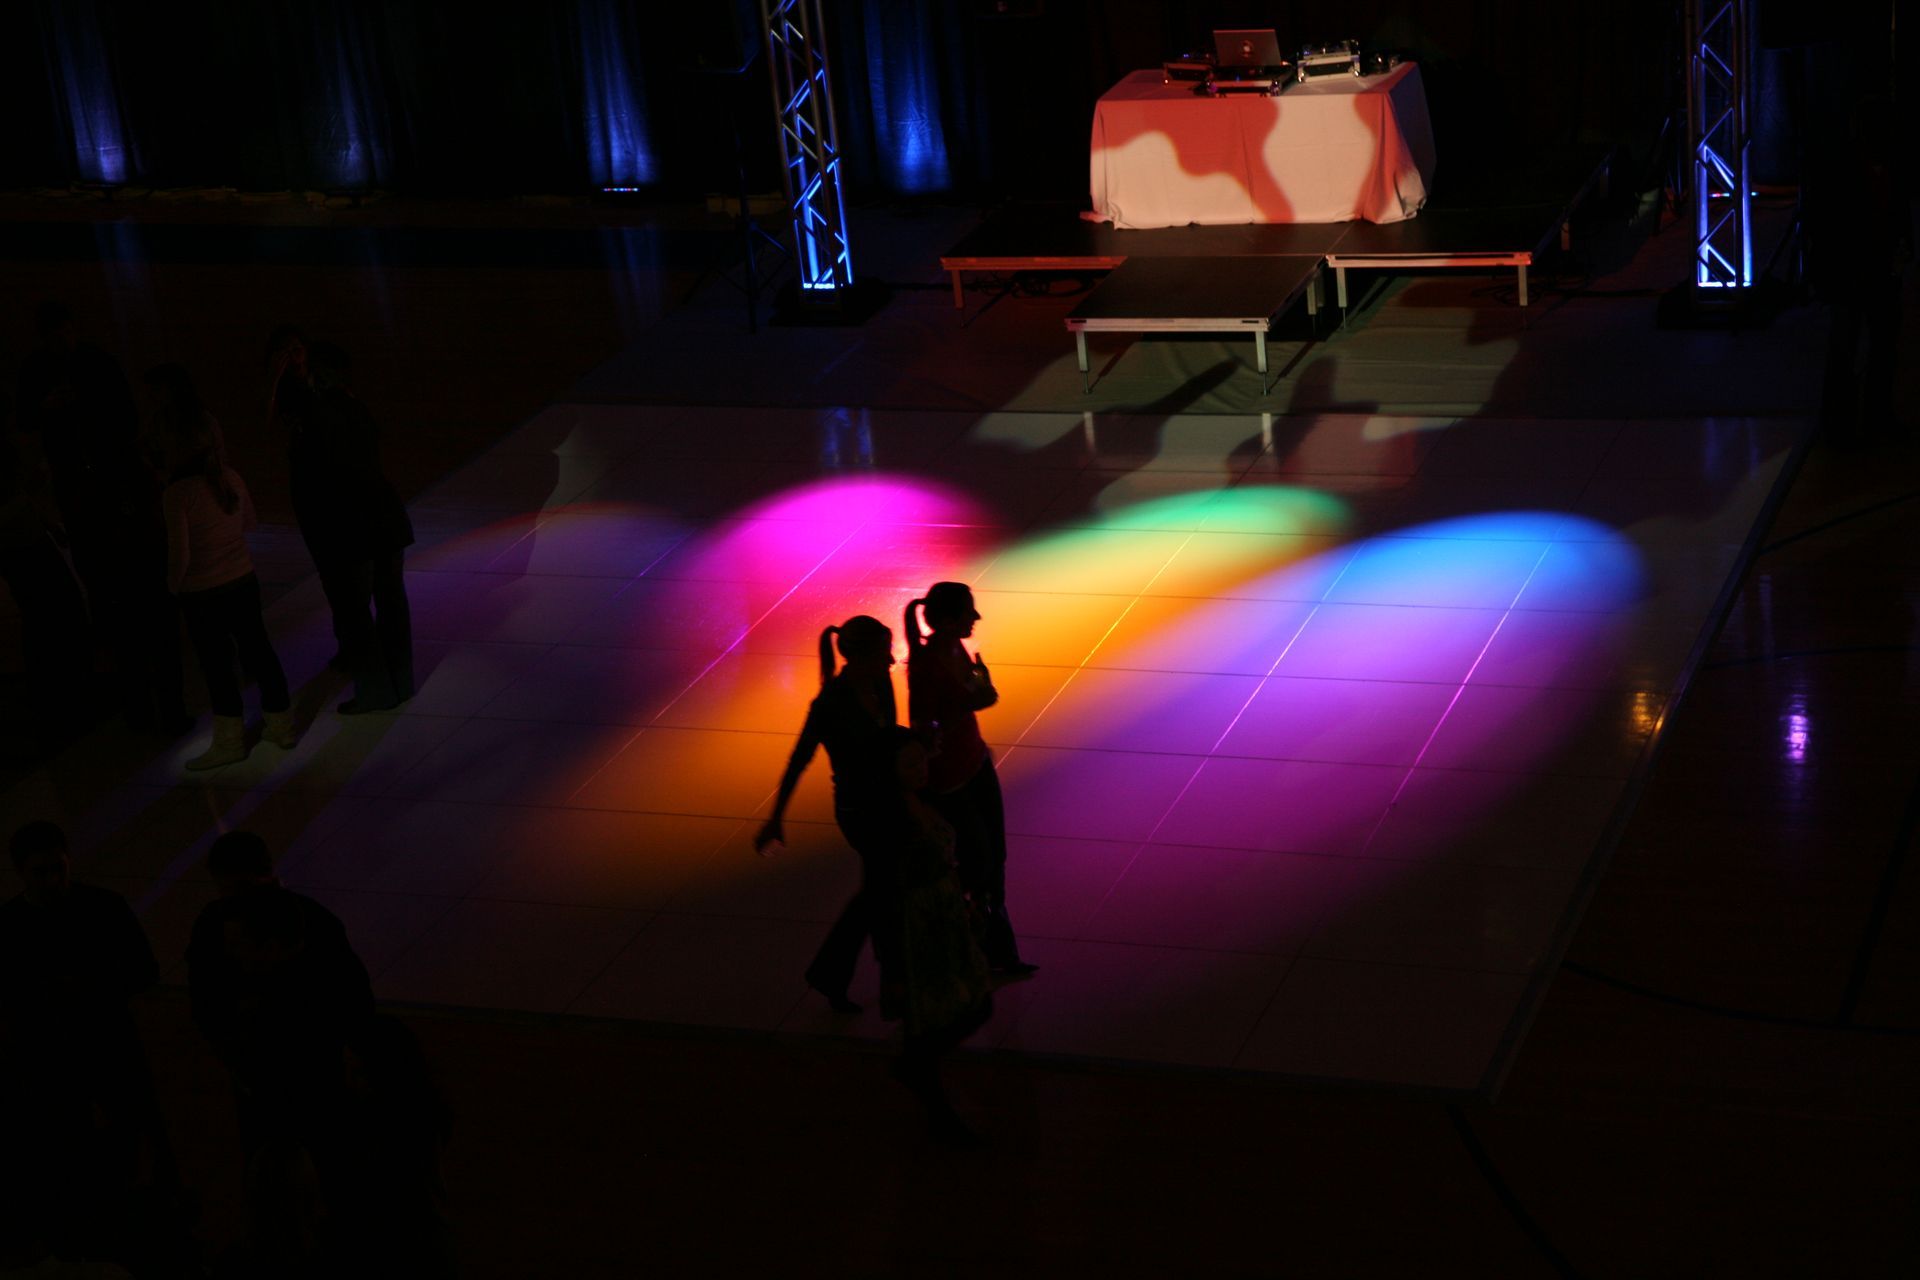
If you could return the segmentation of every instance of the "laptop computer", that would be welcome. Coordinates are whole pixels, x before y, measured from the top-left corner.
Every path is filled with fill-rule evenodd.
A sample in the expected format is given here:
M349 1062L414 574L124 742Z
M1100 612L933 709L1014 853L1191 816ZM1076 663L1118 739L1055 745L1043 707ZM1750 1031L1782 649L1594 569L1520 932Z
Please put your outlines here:
M1232 74L1252 74L1286 65L1274 29L1221 29L1213 32L1218 71Z

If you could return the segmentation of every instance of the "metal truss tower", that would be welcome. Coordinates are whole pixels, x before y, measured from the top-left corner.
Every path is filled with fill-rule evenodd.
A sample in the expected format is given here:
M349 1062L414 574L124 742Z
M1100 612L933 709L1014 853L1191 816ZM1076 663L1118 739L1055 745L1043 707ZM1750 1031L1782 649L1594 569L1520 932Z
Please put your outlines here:
M1752 216L1748 161L1752 132L1752 21L1750 0L1686 0L1688 75L1688 141L1692 160L1695 231L1693 285L1699 304L1742 302L1754 284Z
M779 129L785 190L794 231L794 259L799 275L799 297L803 304L836 305L853 284L841 186L841 162L828 76L825 28L820 0L760 0Z

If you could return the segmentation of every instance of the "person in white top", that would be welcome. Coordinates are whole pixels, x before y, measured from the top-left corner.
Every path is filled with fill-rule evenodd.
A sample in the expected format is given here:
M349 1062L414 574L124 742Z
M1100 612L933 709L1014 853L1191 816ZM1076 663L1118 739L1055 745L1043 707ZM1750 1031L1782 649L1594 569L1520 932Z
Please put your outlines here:
M189 770L211 769L242 760L248 755L240 684L236 676L235 657L257 684L265 717L262 739L286 750L297 742L286 676L265 628L259 584L244 536L255 524L254 509L242 478L224 463L214 422L203 408L184 368L164 365L151 373L148 381L169 383L169 406L156 424L165 449L168 482L162 496L168 539L168 583L177 598L206 687L214 718L214 737L208 751L186 762Z

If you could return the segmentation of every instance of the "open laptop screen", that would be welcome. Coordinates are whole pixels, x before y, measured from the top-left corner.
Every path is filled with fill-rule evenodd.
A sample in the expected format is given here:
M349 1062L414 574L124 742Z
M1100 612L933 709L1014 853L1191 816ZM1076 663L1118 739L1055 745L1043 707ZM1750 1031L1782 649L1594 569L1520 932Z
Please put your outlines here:
M1224 29L1213 31L1217 66L1222 69L1254 69L1280 66L1284 61L1280 53L1276 31L1272 29Z

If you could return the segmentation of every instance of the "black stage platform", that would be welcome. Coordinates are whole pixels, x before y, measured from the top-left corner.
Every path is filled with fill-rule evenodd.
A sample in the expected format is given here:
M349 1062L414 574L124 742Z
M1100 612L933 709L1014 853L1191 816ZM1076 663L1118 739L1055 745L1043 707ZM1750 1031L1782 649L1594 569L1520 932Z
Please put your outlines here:
M1256 343L1256 367L1264 379L1268 371L1267 336L1276 320L1304 296L1311 314L1318 310L1318 279L1323 259L1316 254L1267 256L1175 257L1138 256L1124 261L1072 311L1065 326L1075 334L1079 367L1084 383L1089 371L1087 332L1252 333Z
M953 281L956 307L964 307L963 274L975 271L1109 271L1134 258L1244 258L1305 256L1321 260L1336 272L1339 305L1346 307L1345 270L1360 267L1395 269L1430 268L1482 270L1510 266L1517 271L1521 306L1528 304L1526 271L1558 234L1564 245L1571 213L1588 195L1605 189L1611 153L1593 150L1550 157L1523 171L1503 171L1442 184L1421 215L1400 223L1259 224L1126 230L1088 221L1068 205L1010 205L994 211L939 259Z

